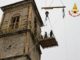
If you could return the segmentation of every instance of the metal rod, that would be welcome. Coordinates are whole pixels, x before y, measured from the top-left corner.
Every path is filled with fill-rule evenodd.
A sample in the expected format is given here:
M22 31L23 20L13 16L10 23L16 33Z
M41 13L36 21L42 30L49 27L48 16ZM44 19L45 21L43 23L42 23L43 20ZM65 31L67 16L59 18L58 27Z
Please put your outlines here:
M65 8L65 6L56 6L54 7L42 7L42 9L48 9L59 8Z

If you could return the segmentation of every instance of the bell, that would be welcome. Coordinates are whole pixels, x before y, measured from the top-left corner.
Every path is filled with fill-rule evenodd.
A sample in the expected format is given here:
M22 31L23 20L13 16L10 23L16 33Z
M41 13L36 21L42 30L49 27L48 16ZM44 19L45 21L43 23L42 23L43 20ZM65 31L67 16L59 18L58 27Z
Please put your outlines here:
M47 32L45 32L45 34L44 38L45 38L49 37L47 36Z
M50 37L53 37L53 31L51 29L50 33Z

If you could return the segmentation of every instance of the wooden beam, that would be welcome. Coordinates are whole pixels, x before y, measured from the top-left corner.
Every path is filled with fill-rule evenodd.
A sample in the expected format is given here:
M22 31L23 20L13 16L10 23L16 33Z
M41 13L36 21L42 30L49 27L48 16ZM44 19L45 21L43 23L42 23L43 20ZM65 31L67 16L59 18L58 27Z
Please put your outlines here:
M56 6L54 7L42 7L42 9L49 9L60 8L65 8L65 6Z

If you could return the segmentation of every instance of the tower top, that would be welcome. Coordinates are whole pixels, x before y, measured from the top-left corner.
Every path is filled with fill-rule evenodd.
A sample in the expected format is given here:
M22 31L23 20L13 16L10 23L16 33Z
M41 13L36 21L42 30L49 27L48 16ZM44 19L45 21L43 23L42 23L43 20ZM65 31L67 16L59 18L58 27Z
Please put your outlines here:
M42 26L43 26L43 23L39 12L35 2L34 0L22 0L24 1L20 1L9 5L3 6L1 8L3 12L9 9L14 8L18 6L31 3L37 15Z
M14 6L18 6L22 4L28 3L32 3L35 4L34 0L24 0L11 4L4 6L0 7L3 11L7 9L12 8Z

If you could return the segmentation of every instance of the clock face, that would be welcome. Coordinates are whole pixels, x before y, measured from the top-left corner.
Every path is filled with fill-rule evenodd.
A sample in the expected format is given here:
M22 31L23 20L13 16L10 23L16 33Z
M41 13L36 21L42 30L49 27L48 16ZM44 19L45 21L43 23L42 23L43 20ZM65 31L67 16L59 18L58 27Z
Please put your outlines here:
M19 34L20 35L9 36L11 37L6 37L2 38L2 44L0 44L2 48L2 50L0 47L0 52L2 52L2 57L8 57L13 56L20 55L24 53L23 50L24 52L24 41L25 37L24 36Z

